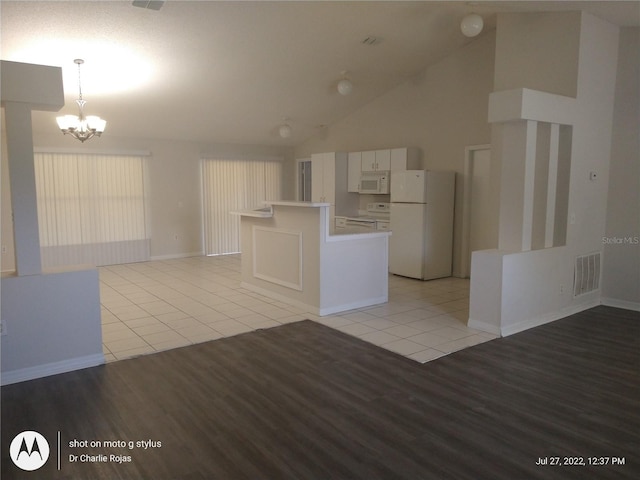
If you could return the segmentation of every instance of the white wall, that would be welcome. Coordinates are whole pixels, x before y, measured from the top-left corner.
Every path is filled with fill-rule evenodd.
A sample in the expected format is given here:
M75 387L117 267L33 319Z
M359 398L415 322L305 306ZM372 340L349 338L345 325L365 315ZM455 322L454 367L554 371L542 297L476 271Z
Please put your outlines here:
M58 111L63 102L62 76L59 67L52 67L2 62L2 85L1 100L6 114L3 120L7 122L6 135L3 139L3 160L8 162L13 204L10 217L11 235L15 235L15 254L16 274L3 275L0 284L0 297L3 331L0 339L2 384L16 382L104 363L100 318L99 283L97 270L84 267L77 270L43 274L41 269L36 198L35 174L33 166L33 141L31 127L32 110Z
M621 29L614 115L614 121L609 178L606 231L604 240L603 299L605 303L640 310L640 138L638 129L640 125L640 48L640 27Z
M488 97L493 88L495 37L495 31L487 31L454 53L340 121L330 126L321 134L295 148L296 157L301 158L313 153L333 151L357 151L404 146L417 147L422 151L423 168L437 170L452 170L457 172L454 238L454 274L459 274L460 269L462 238L462 201L465 146L490 143L490 127L487 121ZM497 210L495 219L486 220L497 226Z
M504 19L509 35L498 34L499 42L527 44L529 50L548 48L547 37L554 34L545 28L551 23L559 30L576 32L575 25L579 21L579 48L576 52L576 99L567 99L569 122L573 127L570 180L567 191L570 223L567 228L566 246L529 251L519 235L524 238L523 229L513 229L513 224L525 225L525 212L520 208L519 218L514 214L513 205L522 202L524 182L510 166L526 162L524 155L529 148L517 148L512 137L501 139L501 135L494 135L494 152L500 151L502 156L500 209L510 215L500 215L500 250L477 254L488 256L482 262L478 259L473 263L493 262L500 263L501 277L491 277L491 268L486 271L471 271L470 325L498 324L502 334L508 334L568 315L600 303L600 292L596 291L576 297L572 295L573 271L576 256L602 251L602 238L605 228L610 150L611 146L619 28L588 14L559 14L559 22L550 22L548 18L557 14L532 15L527 14L498 16L499 33ZM480 318L488 310L483 303L501 302L500 318ZM573 78L547 83L553 94L563 93L563 86L572 83ZM537 21L541 28L521 30L510 26ZM508 74L511 82L518 77L517 73L497 70L495 75ZM500 295L496 295L495 288L483 287L495 282L502 283ZM529 80L525 72L521 73L521 84ZM506 65L509 59L502 58L495 64ZM517 56L516 50L497 48ZM496 124L493 130L503 130L502 124ZM598 176L595 181L590 178L591 171ZM557 107L548 105L552 114ZM546 61L539 66L547 69ZM546 93L537 95L544 99ZM512 63L517 67L517 59ZM545 73L555 74L555 70Z
M7 333L1 337L1 354L2 384L13 383L98 365L104 363L100 317L99 282L97 269L82 269L75 271L68 271L38 275L2 277L1 287L2 319Z
M1 161L0 168L0 191L1 195L0 202L0 229L2 250L0 256L0 271L15 271L15 251L13 231L11 200L11 195L9 175L6 130L2 128L2 136L0 156ZM2 125L5 125L4 114L4 108L2 108Z

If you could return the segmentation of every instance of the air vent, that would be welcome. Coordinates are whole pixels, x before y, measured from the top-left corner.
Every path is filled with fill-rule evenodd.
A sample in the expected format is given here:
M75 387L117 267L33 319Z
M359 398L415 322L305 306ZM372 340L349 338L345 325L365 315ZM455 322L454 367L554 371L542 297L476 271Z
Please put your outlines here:
M600 264L601 256L600 252L599 252L577 257L576 260L574 275L574 297L576 297L599 289L600 271Z
M380 43L382 39L379 37L371 36L369 36L362 40L362 44L371 46L376 45Z
M156 11L160 10L165 2L162 0L134 0L132 3L133 6L142 8L147 9L156 10Z

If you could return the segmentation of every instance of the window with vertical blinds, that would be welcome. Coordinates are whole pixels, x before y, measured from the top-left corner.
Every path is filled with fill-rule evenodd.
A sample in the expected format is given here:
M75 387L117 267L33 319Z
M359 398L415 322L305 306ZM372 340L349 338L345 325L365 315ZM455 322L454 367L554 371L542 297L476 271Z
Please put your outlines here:
M34 153L36 180L38 217L43 268L77 264L105 265L149 260L149 239L147 233L145 214L144 156L54 153Z
M204 229L205 233L205 254L210 255L236 253L240 252L240 217L232 215L228 212L261 206L264 200L281 200L282 178L282 161L255 160L202 159Z

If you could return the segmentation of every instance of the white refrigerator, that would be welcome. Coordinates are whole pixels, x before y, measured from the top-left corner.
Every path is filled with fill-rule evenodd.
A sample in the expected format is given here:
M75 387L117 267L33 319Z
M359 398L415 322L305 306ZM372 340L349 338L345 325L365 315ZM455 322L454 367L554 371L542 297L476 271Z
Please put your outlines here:
M451 276L452 270L453 228L455 181L455 172L441 172L422 170L392 171L391 178L391 188L390 227L391 231L389 255L389 271L394 274L424 280Z

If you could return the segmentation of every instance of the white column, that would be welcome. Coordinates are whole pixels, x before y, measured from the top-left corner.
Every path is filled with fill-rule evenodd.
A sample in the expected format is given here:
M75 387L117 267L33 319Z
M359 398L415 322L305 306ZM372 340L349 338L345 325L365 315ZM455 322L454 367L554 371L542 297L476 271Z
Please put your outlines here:
M548 181L547 190L546 213L545 236L545 248L549 248L554 246L555 211L556 207L557 177L559 149L559 135L560 125L556 123L551 124L549 147Z
M526 133L524 159L523 203L522 218L522 240L521 251L530 251L532 246L533 226L534 196L535 189L534 185L535 175L536 149L537 135L537 122L532 120L526 120Z
M14 234L16 258L16 268L18 276L42 274L37 208L37 204L31 118L31 105L24 103L4 102L7 145L13 214Z

